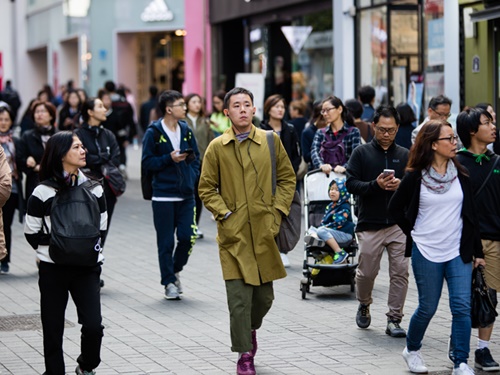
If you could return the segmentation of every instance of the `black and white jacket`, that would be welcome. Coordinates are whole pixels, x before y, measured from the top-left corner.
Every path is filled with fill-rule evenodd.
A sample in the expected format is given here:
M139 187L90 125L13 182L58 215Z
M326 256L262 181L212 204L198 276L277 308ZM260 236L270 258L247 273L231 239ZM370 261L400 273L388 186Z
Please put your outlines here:
M49 248L51 224L50 218L52 202L56 192L55 188L42 184L36 187L28 201L24 230L25 236L30 245L36 250L38 259L45 262L54 263L49 254ZM106 202L103 190L102 185L96 184L92 190L98 201L101 216L100 221L101 238L105 238L107 227L107 219ZM88 179L80 170L78 176L78 184L80 185ZM98 258L98 262L102 262L104 257L101 251ZM49 233L46 233L43 222L45 221Z

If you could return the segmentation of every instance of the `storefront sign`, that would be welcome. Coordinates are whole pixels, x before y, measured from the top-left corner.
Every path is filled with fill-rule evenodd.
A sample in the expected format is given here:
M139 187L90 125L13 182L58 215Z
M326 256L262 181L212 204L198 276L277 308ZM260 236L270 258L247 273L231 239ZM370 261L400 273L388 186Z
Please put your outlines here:
M265 89L264 75L259 73L237 73L235 79L235 87L244 87L251 91L254 97L254 105L256 108L256 115L259 119L263 119L263 108Z
M443 18L428 21L428 66L444 65L444 22Z
M312 32L312 26L282 26L281 29L286 38L295 54L299 54L311 32Z
M308 38L304 46L305 49L314 49L333 48L333 30L317 32L312 32Z
M167 5L164 0L152 0L149 4L144 10L141 15L141 21L147 22L170 21L174 19L173 13L169 9Z

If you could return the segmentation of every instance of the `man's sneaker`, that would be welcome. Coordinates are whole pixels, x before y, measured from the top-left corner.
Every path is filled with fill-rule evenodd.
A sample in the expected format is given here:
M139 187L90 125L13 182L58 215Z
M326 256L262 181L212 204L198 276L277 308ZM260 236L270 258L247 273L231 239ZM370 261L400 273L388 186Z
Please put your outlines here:
M256 334L256 330L252 330L251 332L252 342L252 349L250 353L251 353L252 357L255 357L258 347Z
M348 255L348 253L342 249L339 253L335 253L334 258L334 264L338 264L342 263L347 259Z
M428 373L428 370L423 359L420 351L408 351L406 346L401 354L406 362L410 372L420 374L424 374Z
M492 371L496 371L500 370L499 364L493 359L489 349L487 347L482 349L477 349L475 352L475 363L474 367L482 370L487 372Z
M196 238L199 239L203 239L204 237L204 235L202 231L198 228L196 232Z
M256 374L254 364L253 357L251 354L245 353L241 355L241 356L237 363L237 375L254 375Z
M450 335L448 342L448 356L449 360L453 363L455 362L454 352L454 348L452 340L452 338Z
M310 246L319 247L324 247L326 242L318 238L316 233L312 232L305 234L304 240L305 244Z
M95 370L87 371L81 369L79 365L78 365L75 370L75 373L78 375L94 375L96 374Z
M103 288L105 284L104 280L102 279L100 279L99 282L100 288Z
M406 331L402 328L400 326L400 320L388 320L387 325L387 327L385 333L391 336L392 337L406 337Z
M9 264L7 263L1 263L0 268L0 273L3 274L8 274L9 272Z
M291 265L288 257L287 254L283 253L280 253L281 258L283 265L285 268L289 268Z
M179 300L180 298L179 292L177 286L173 283L169 283L165 288L165 298L168 300Z
M370 326L371 322L370 310L369 305L360 304L356 315L356 322L359 328L367 328Z
M177 288L179 294L182 294L183 292L182 283L181 285L180 277L179 273L175 273L176 279L177 279L174 284Z
M474 370L469 367L466 363L461 363L459 367L453 369L452 375L474 375Z

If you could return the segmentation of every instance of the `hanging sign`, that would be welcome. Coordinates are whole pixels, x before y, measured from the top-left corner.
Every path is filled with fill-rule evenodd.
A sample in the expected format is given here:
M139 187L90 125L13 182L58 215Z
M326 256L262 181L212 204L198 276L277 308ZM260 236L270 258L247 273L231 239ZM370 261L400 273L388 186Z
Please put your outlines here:
M281 29L286 38L295 54L299 54L305 43L312 31L312 26L282 26Z

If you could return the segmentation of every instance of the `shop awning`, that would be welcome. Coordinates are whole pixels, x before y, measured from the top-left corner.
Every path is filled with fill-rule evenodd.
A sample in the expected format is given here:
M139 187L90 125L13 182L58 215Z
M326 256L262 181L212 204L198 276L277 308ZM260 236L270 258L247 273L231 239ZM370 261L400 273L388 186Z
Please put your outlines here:
M471 21L474 22L496 19L500 18L500 6L494 6L496 7L491 7L483 10L474 12L470 14Z

